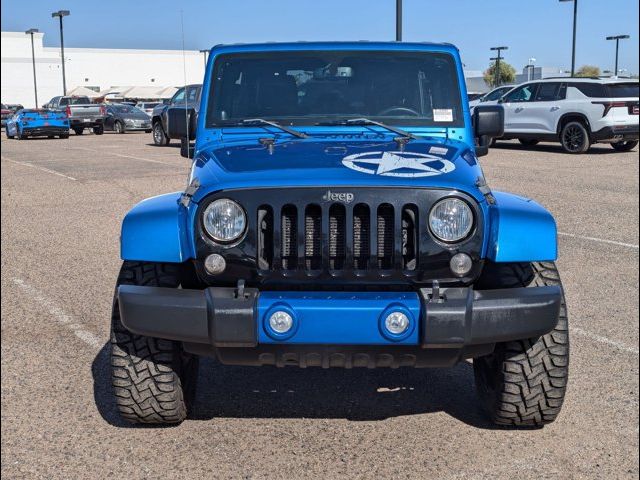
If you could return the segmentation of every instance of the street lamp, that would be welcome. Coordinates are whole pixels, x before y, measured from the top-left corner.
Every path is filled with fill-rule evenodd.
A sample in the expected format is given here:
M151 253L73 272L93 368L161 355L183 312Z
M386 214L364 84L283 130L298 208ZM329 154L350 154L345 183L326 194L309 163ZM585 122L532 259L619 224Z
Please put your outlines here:
M536 58L533 57L528 59L528 81L535 80L535 66Z
M495 67L495 76L494 85L495 87L500 86L501 80L500 69L501 51L509 48L506 46L502 46L500 47L491 47L490 50L498 52L496 57L490 58L490 60L494 60L496 62Z
M619 44L619 40L624 39L628 39L631 37L628 35L618 35L616 36L610 36L606 37L606 40L614 40L616 41L615 62L614 75L617 76L618 74L618 60Z
M396 0L396 41L402 41L402 0Z
M577 14L578 0L558 0L561 2L573 1L574 5L573 16L573 31L572 52L571 77L574 77L575 71L575 62L576 40Z
M209 51L210 50L205 49L201 49L200 52L203 53L204 61L204 65L206 71L207 58L207 55Z
M63 95L66 95L67 91L66 86L65 65L64 50L63 25L63 17L70 15L70 11L66 10L60 10L51 14L52 18L59 17L60 34L61 50L62 65L63 87Z
M33 34L39 32L39 30L33 28L24 32L31 36L32 61L33 71L34 97L35 95L35 108L38 108L37 86L36 73L35 56L34 43Z

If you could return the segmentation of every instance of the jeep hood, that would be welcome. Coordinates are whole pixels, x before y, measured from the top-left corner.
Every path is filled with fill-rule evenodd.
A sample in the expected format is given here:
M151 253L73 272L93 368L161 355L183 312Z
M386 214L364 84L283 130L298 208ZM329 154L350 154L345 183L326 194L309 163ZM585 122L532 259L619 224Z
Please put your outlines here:
M475 184L483 174L475 156L466 144L458 141L435 138L412 140L402 150L397 143L387 137L376 140L361 140L337 141L333 139L311 137L306 139L290 139L277 141L271 146L259 143L258 138L209 147L205 146L196 153L192 177L198 179L200 187L192 199L196 201L213 191L244 188L327 187L356 187L361 186L435 188L446 188L464 191L482 201L482 196Z

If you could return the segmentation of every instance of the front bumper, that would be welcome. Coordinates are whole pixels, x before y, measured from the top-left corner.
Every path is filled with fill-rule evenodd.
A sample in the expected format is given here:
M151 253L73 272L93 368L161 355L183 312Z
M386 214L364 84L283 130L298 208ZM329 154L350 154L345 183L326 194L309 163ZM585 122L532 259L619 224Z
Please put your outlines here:
M559 286L478 291L468 288L448 288L435 293L430 289L403 293L381 292L259 292L255 289L210 288L203 290L194 290L123 285L117 290L122 324L133 333L183 342L188 351L216 356L222 363L243 365L356 366L412 366L423 367L452 365L461 359L490 353L496 343L540 336L552 330L557 324L562 294ZM407 313L411 323L407 335L391 338L384 330L382 319L392 310ZM267 327L269 315L276 309L284 309L294 317L293 333L285 337L278 337Z
M599 142L610 142L634 140L638 140L640 137L640 127L637 123L636 125L625 125L605 127L592 133L592 139Z

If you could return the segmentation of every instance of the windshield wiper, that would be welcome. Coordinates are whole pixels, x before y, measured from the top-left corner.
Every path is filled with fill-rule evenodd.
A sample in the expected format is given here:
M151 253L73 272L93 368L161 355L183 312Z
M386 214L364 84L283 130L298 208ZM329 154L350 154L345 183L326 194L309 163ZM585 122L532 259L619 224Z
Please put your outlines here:
M419 137L411 133L401 129L373 120L366 118L357 118L353 119L349 119L344 122L347 125L374 125L388 130L399 135L399 136L408 140L410 139L419 140Z
M245 119L240 122L243 125L257 125L266 125L274 127L292 135L299 138L308 138L307 134L290 128L282 125L276 122L260 118L255 118L253 119Z

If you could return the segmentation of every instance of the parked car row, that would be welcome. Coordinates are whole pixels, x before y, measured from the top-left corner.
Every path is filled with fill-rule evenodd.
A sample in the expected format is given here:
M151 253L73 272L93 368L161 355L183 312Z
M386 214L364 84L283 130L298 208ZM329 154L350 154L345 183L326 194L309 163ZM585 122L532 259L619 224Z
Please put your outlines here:
M496 140L518 139L523 145L532 146L542 141L559 142L566 153L585 153L593 143L609 143L617 151L629 151L638 145L639 133L639 80L612 78L567 78L563 77L532 81L516 86L501 86L491 91L484 96L469 103L471 109L478 105L502 104L504 111L504 135Z
M68 138L70 130L74 131L76 135L82 135L86 129L91 129L94 134L101 135L106 130L122 133L140 130L150 134L152 130L151 117L141 109L127 104L93 104L87 96L55 96L40 109L25 109L21 107L15 112L3 106L3 124L6 128L6 137L21 139L38 136Z

